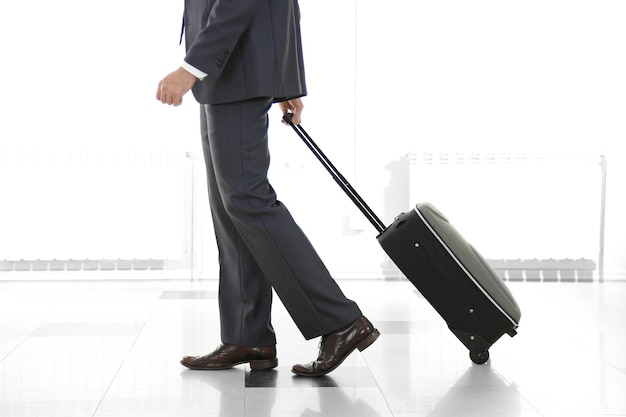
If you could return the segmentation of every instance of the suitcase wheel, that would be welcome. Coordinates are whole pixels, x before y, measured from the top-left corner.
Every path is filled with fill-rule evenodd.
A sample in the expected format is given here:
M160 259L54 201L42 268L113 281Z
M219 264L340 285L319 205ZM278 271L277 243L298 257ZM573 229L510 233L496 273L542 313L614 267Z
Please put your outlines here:
M470 358L474 363L479 364L483 364L488 361L489 357L489 353L488 349L483 351L475 352L470 351Z

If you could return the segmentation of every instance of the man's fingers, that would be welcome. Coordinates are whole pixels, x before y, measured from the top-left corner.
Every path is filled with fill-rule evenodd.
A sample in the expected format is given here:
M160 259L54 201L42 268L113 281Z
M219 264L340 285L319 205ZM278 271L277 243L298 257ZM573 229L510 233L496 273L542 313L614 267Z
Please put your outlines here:
M178 70L163 78L159 83L156 98L163 104L178 106L182 104L184 94L191 89L196 78L183 70Z
M160 81L158 85L156 96L156 98L158 101L162 101L161 99L162 81Z
M178 106L182 104L182 96L173 93L169 93L164 89L160 85L157 94L156 99L164 104Z
M298 125L301 123L301 119L300 112L293 112L292 115L292 120L293 124Z
M301 122L301 116L303 108L304 107L300 98L279 103L280 107L283 113L291 113L291 120L294 125L299 125Z
M291 116L291 122L295 125L299 125L301 121L301 118L299 113L297 114L291 111L287 111L287 112L282 113L284 114L289 113ZM284 120L282 120L282 123L286 124L288 123Z

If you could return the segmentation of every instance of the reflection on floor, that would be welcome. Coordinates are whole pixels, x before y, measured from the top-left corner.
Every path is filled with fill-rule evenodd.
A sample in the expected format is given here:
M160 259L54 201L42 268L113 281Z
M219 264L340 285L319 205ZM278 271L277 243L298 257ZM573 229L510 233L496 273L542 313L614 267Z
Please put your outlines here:
M509 283L523 311L518 335L512 339L506 335L491 348L491 359L486 365L473 365L464 349L425 300L405 281L342 281L340 285L381 331L382 336L367 351L353 353L340 368L325 377L308 379L291 375L291 364L315 359L318 340L305 341L276 297L273 320L278 336L279 367L273 371L252 372L244 365L226 371L208 372L186 370L178 362L182 355L207 353L220 343L217 317L216 282L61 282L0 283L0 417L147 416L203 417L274 416L400 417L433 416L626 416L626 283Z

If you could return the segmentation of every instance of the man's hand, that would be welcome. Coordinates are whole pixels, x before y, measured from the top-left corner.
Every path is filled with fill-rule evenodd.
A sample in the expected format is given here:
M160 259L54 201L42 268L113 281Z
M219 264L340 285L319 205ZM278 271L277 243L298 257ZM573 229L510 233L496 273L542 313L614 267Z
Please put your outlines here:
M303 109L303 104L301 98L280 102L278 103L281 110L282 110L283 114L288 113L292 113L292 121L295 125L299 125L301 122L301 116Z
M177 106L181 104L183 97L192 87L197 79L196 77L181 67L176 70L165 77L159 84L156 98L164 104Z

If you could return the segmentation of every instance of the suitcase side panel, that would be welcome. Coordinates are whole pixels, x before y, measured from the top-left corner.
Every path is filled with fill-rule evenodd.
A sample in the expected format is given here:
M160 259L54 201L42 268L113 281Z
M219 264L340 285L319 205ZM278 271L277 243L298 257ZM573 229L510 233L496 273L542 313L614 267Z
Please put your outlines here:
M415 212L401 214L394 223L378 236L379 243L399 268L431 304L446 322L455 335L472 351L485 350L505 333L513 334L517 324L512 322L484 293L467 275L466 271L453 259L449 252Z
M417 204L415 212L430 229L433 234L439 239L442 245L448 249L450 253L467 273L485 293L487 297L491 298L517 326L521 317L521 311L511 292L493 269L476 249L468 242L463 237L441 212L436 209L432 204L426 203Z

